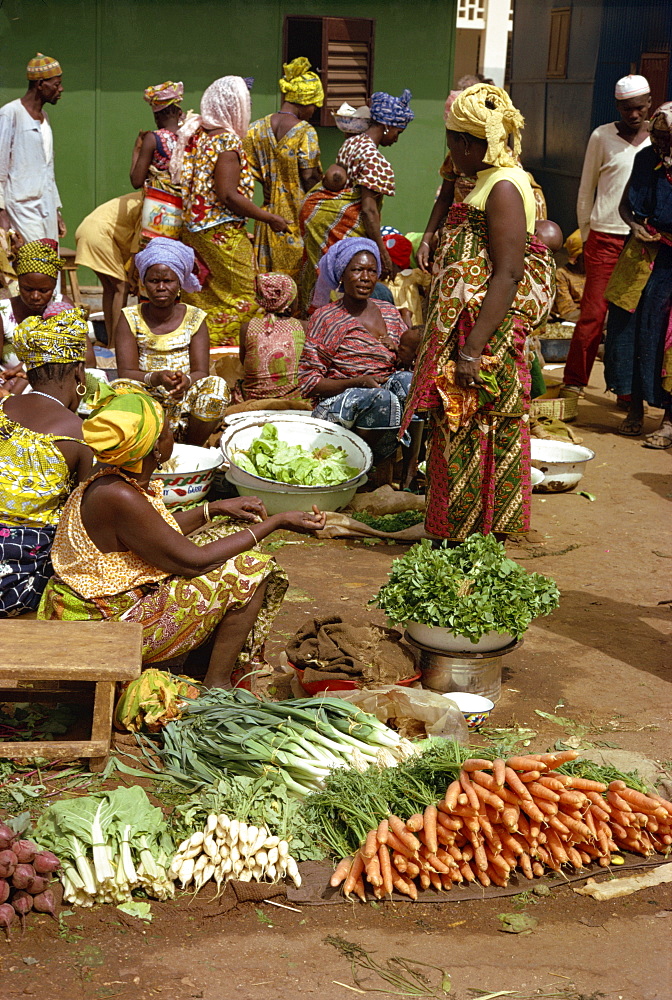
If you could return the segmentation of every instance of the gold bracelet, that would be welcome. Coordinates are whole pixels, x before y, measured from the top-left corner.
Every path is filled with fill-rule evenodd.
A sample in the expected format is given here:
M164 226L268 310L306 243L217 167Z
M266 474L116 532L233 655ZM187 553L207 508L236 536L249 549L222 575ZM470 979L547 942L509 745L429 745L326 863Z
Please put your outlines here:
M209 503L205 502L203 506L204 524L207 524L210 520Z
M259 540L251 529L245 526L244 530L248 531L253 538L254 539L254 543L255 545L259 543Z

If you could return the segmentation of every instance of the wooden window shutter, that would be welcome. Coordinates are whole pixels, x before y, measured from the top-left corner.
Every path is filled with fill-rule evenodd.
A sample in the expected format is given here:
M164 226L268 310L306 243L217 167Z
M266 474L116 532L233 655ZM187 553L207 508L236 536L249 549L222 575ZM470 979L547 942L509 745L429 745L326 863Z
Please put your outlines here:
M324 20L323 43L323 65L326 69L322 79L325 90L325 103L322 113L321 125L333 125L332 114L345 100L355 108L367 104L372 89L374 28L374 20L328 17Z
M566 78L570 37L571 15L571 7L554 8L550 13L551 18L547 72L547 77L556 78Z
M641 55L639 72L648 80L650 86L652 102L651 108L652 112L667 99L667 86L669 71L670 56L669 52L648 52Z
M300 55L305 55L310 59L316 72L320 73L325 93L324 108L319 109L312 122L324 126L335 126L332 114L344 101L357 108L367 103L372 91L375 21L371 19L357 18L291 16L284 19L284 63Z

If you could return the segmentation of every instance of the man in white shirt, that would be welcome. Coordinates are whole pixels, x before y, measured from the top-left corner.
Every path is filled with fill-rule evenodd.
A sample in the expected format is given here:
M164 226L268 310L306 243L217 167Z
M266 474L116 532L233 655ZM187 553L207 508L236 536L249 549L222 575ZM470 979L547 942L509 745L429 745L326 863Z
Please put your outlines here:
M0 108L0 228L18 232L25 242L46 238L56 240L66 232L60 211L61 203L54 175L53 134L44 108L45 104L56 105L63 92L61 67L54 58L39 53L27 65L28 90L24 96Z
M643 76L631 75L618 80L615 90L616 105L621 120L600 126L591 134L585 156L577 203L577 219L582 238L586 279L580 310L580 318L575 327L564 372L564 386L579 392L587 385L601 340L608 306L604 296L607 285L630 230L619 214L619 203L630 176L635 155L650 142L647 120L651 102L649 83Z

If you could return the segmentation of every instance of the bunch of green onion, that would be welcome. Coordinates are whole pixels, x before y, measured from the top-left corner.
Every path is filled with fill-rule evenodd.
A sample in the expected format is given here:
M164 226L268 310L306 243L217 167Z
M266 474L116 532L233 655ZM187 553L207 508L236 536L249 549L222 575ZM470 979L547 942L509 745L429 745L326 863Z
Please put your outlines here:
M164 776L189 786L215 782L224 774L271 775L301 798L322 787L325 779L334 768L354 768L363 771L373 764L379 767L393 766L416 752L414 746L371 715L364 713L346 701L333 698L316 698L278 702L262 702L244 690L213 689L191 702L184 716L168 724L162 732L163 745L150 747L162 759Z

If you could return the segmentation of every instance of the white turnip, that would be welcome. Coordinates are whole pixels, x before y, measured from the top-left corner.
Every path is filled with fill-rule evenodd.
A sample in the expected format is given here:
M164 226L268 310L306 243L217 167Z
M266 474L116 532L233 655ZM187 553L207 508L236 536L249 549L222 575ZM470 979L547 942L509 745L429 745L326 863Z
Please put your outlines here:
M11 849L7 849L0 851L0 878L9 878L13 873L18 862L16 854Z
M11 925L16 917L16 912L10 903L0 904L0 926L5 932L7 940L11 941L10 929Z
M42 875L49 874L56 871L60 866L60 861L57 856L50 851L45 850L36 854L32 864L37 874Z

